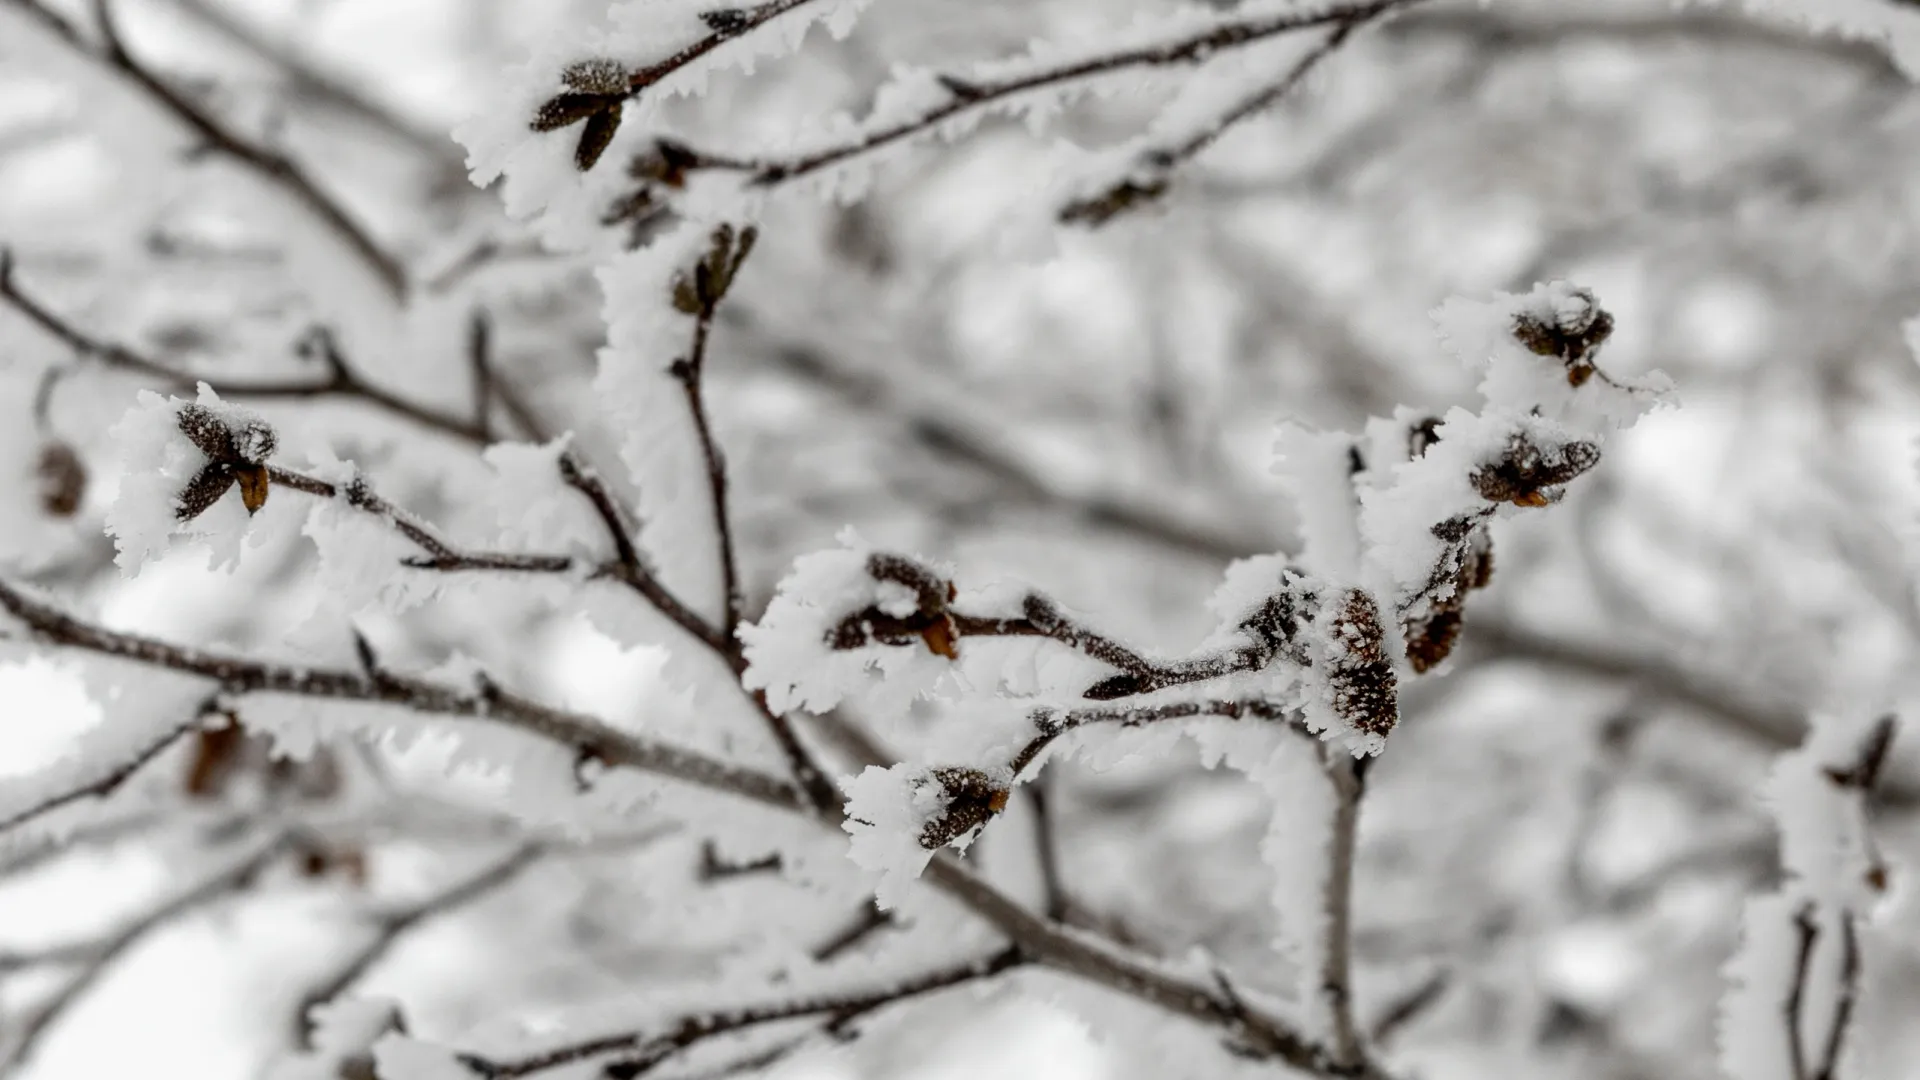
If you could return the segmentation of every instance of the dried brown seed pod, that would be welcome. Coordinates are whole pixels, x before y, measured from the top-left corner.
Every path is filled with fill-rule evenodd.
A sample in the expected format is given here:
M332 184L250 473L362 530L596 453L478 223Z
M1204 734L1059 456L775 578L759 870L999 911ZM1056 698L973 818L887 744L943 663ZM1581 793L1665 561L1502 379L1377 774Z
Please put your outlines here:
M1351 728L1370 735L1386 737L1397 724L1397 679L1384 647L1384 633L1375 599L1362 589L1349 589L1339 598L1328 625L1328 635L1325 650L1325 677L1331 691L1331 709Z
M1004 811L1010 796L1010 787L996 781L980 770L967 767L939 767L915 782L921 786L938 785L945 809L925 822L919 837L921 846L930 850L945 846L967 835Z
M1482 497L1493 502L1505 502L1525 507L1537 507L1549 504L1559 496L1555 489L1591 469L1600 459L1600 448L1592 442L1577 440L1544 447L1523 432L1511 435L1501 458L1474 471L1469 480Z
M43 445L36 466L38 492L42 508L50 516L64 518L74 516L84 499L88 477L84 464L73 447L64 441L54 440Z

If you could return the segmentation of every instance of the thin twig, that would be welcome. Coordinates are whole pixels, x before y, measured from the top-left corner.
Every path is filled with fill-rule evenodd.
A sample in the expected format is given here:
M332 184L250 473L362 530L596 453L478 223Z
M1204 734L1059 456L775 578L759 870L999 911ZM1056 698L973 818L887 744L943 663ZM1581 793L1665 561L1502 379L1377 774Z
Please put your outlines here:
M1099 226L1120 213L1139 205L1143 198L1155 198L1165 191L1170 174L1219 140L1230 128L1264 111L1292 92L1318 64L1338 49L1358 28L1392 10L1386 5L1360 11L1335 24L1333 30L1318 44L1301 56L1278 80L1239 99L1193 134L1165 146L1150 149L1139 155L1140 170L1134 175L1096 196L1076 200L1063 207L1057 216L1064 222L1082 221Z
M623 505L614 495L602 477L576 454L569 449L559 456L558 465L563 481L583 494L590 502L603 524L615 551L615 560L610 569L616 579L639 593L660 612L709 649L725 657L733 646L717 628L683 602L661 582L633 542L634 529Z
M460 689L399 673L381 672L377 678L360 671L281 665L186 647L152 638L110 630L75 618L0 580L0 605L45 640L58 645L114 656L214 680L229 695L270 692L325 699L396 704L420 713L494 721L570 746L610 766L627 766L783 809L800 809L805 804L797 791L783 780L668 743L623 732L593 717L555 708L515 694L484 678L473 689Z
M513 1060L495 1060L469 1055L461 1059L474 1073L489 1080L509 1080L585 1061L620 1054L633 1054L622 1062L618 1075L632 1078L709 1039L777 1022L823 1016L842 1021L924 995L1000 975L1027 962L1018 949L1007 948L992 955L934 971L893 985L866 991L807 997L767 1005L690 1014L657 1032L636 1031L584 1041Z
M1325 895L1326 929L1321 989L1329 1011L1335 1065L1342 1070L1352 1070L1364 1060L1365 1050L1355 1018L1352 971L1352 906L1359 812L1369 759L1357 759L1337 754L1328 764L1328 776L1335 795L1335 810L1331 826L1328 877Z
M1837 997L1820 1064L1811 1080L1833 1080L1849 1033L1859 988L1861 959L1856 918L1850 913L1843 913L1840 918L1842 941L1842 960Z
M845 926L809 951L810 956L816 963L827 963L851 949L878 931L896 926L897 922L892 912L879 909L872 901L863 904L854 918Z
M103 798L115 791L144 767L197 728L201 717L210 705L210 701L195 711L193 717L169 729L153 739L99 777L49 797L0 821L0 833L4 833L62 807L86 798Z
M1218 54L1298 30L1337 25L1357 19L1370 18L1389 9L1409 7L1420 0L1372 0L1366 3L1323 11L1226 20L1168 42L1131 48L991 81L947 75L937 77L950 93L948 101L922 109L918 114L856 135L842 142L788 157L737 157L680 148L692 167L747 172L755 184L765 187L784 183L931 131L964 114L982 111L1024 94L1146 68L1169 68L1199 64Z
M1043 910L1047 917L1056 922L1066 922L1070 905L1062 874L1052 794L1054 773L1048 772L1023 785L1033 811L1035 852L1042 886Z

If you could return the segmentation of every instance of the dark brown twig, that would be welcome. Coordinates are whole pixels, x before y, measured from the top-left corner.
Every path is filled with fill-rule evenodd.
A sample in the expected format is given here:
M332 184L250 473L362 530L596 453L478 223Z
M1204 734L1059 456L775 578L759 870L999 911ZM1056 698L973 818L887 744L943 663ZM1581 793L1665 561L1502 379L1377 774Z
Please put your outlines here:
M1805 996L1811 969L1811 962L1819 932L1813 917L1813 904L1807 903L1796 910L1793 919L1797 940L1793 972L1788 994L1783 1004L1784 1020L1788 1042L1790 1074L1795 1080L1809 1080L1803 1027Z
M554 708L510 692L488 680L467 691L406 675L385 671L377 679L359 671L278 665L186 647L144 636L117 632L79 620L0 581L0 605L44 640L54 644L114 656L211 679L228 695L271 692L332 700L391 703L425 714L491 720L580 750L611 766L627 766L783 809L798 809L804 804L798 791L782 780L677 746L625 733L591 717Z

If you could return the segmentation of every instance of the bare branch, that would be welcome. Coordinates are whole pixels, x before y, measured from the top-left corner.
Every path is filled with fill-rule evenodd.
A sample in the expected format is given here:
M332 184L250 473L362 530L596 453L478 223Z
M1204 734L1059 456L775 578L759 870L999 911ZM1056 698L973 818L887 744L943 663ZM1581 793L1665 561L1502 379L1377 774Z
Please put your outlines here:
M1243 97L1192 135L1159 147L1149 149L1140 154L1137 174L1097 195L1076 200L1059 209L1059 221L1097 226L1166 192L1172 172L1216 142L1232 127L1266 110L1292 92L1318 64L1338 49L1358 28L1392 10L1389 6L1381 5L1355 12L1334 24L1334 29L1318 44L1301 56L1278 80Z
M1336 1066L1347 1071L1358 1067L1366 1055L1355 1019L1352 971L1352 902L1360 803L1365 790L1365 778L1371 759L1355 759L1339 754L1327 762L1328 778L1335 795L1335 813L1332 821L1327 885L1324 899L1327 918L1321 986L1332 1024L1332 1048Z
M117 961L150 934L197 909L247 887L255 877L285 851L292 837L283 835L188 890L173 897L128 924L91 950L87 964L47 1002L23 1019L0 1063L0 1074L12 1074L29 1062L41 1040L77 1001L100 980Z
M214 680L226 695L271 692L334 700L397 704L424 714L471 718L501 723L574 748L609 765L631 767L783 809L798 809L803 805L799 792L782 780L668 743L627 734L597 719L548 706L505 690L488 679L469 691L389 671L376 679L358 671L276 665L187 647L147 637L113 631L79 620L0 580L0 605L49 643L115 656Z
M4 833L62 807L87 798L103 798L112 793L148 764L197 728L200 719L211 706L211 700L196 711L194 716L152 739L99 777L47 798L0 821L0 833Z
M0 300L83 357L117 369L151 377L172 388L191 392L199 382L207 382L222 398L262 400L332 397L351 398L422 426L481 446L490 440L487 430L474 422L401 397L366 381L347 363L329 334L317 330L306 343L328 367L328 375L323 379L254 381L203 376L172 366L120 344L94 337L20 289L13 277L11 254L0 248Z

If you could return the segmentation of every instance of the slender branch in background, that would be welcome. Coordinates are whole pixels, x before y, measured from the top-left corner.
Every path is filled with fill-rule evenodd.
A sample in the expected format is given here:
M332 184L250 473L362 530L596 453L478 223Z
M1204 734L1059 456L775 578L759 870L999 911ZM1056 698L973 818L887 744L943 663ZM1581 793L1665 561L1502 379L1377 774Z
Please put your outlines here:
M563 481L583 494L590 502L603 524L615 551L615 559L609 570L617 579L641 595L660 612L709 649L725 657L733 645L718 629L684 603L661 582L633 542L634 527L625 509L599 474L573 451L567 450L558 457L558 465Z
M103 38L104 52L97 57L141 87L149 96L197 134L212 149L224 154L287 192L319 220L379 279L394 299L403 299L408 291L407 273L397 259L381 248L372 235L302 169L280 153L252 143L157 76L129 53L118 30L111 0L94 0L93 5ZM12 0L33 7L32 0Z
M327 377L315 380L257 381L204 376L172 366L117 343L94 337L20 289L14 278L11 254L0 248L0 300L81 356L111 367L152 377L173 388L191 392L199 382L207 382L221 397L236 400L263 400L332 397L343 397L360 401L422 426L483 446L488 440L487 432L471 419L454 416L401 397L365 381L346 361L329 333L318 329L309 334L302 347L327 366Z
M1027 962L1018 949L1008 948L987 957L944 968L893 985L870 990L799 999L762 1006L694 1013L653 1033L639 1031L593 1039L513 1060L494 1060L472 1055L463 1057L463 1064L486 1080L510 1080L598 1058L627 1055L606 1067L606 1075L630 1078L639 1076L706 1040L774 1023L814 1017L828 1017L838 1026L868 1013L935 992L998 976Z
M257 875L285 851L292 838L284 834L247 857L240 860L196 886L169 899L119 930L91 951L88 964L47 1001L20 1020L16 1031L6 1034L8 1046L0 1062L0 1075L11 1075L28 1063L42 1039L83 995L102 978L110 967L149 935L197 909L248 887Z
M974 81L951 75L938 77L951 96L947 102L924 109L917 115L855 136L841 143L790 157L734 157L675 146L674 153L689 168L747 172L758 186L773 186L882 149L909 138L932 131L952 119L1031 92L1142 69L1182 67L1202 63L1217 54L1292 32L1370 18L1393 9L1411 7L1421 0L1376 0L1326 11L1228 20L1168 42L1126 49L994 81Z
M198 727L200 719L211 706L211 700L196 710L193 717L166 731L139 748L130 756L116 763L105 773L99 777L47 798L0 821L0 833L4 833L62 807L86 798L103 798L111 794L143 768Z
M1353 886L1356 860L1359 811L1371 758L1356 759L1339 754L1327 763L1328 778L1335 795L1335 809L1331 830L1327 887L1325 892L1326 934L1321 988L1332 1024L1332 1049L1337 1069L1356 1069L1367 1054L1355 1018L1352 971Z
M1790 1075L1794 1080L1809 1080L1806 1064L1807 1059L1804 1036L1804 1006L1812 959L1818 935L1818 927L1813 918L1813 905L1809 902L1796 910L1793 919L1797 940L1793 972L1788 994L1783 1004L1784 1020L1788 1043Z
M1376 1047L1385 1045L1406 1026L1424 1014L1442 999L1451 980L1449 974L1443 969L1436 972L1387 1006L1369 1029L1369 1041Z
M324 981L304 994L295 1012L294 1023L297 1046L311 1046L310 1014L315 1007L339 998L396 948L402 939L419 924L451 913L510 884L546 851L541 843L525 843L481 871L437 893L411 905L377 916L373 935Z
M1048 918L1056 922L1066 922L1070 906L1061 871L1056 822L1052 796L1054 784L1054 773L1045 773L1023 786L1033 812L1036 859L1042 885L1043 911Z
M1276 81L1243 97L1191 136L1141 152L1135 174L1096 195L1072 201L1060 209L1056 217L1062 222L1100 226L1126 211L1164 194L1176 169L1205 150L1236 125L1268 109L1294 90L1318 64L1332 54L1360 27L1386 14L1392 8L1381 5L1355 12L1334 24L1334 28L1320 43L1306 52Z
M891 912L880 910L872 901L863 904L856 915L841 929L828 936L825 940L809 951L809 955L816 963L826 963L858 945L877 932L896 926L897 921Z
M695 879L702 882L711 882L731 878L761 874L780 874L785 862L779 852L771 852L759 858L741 862L730 862L722 858L715 843L710 839L702 844L700 863L696 869Z
M1820 1064L1810 1080L1835 1080L1838 1064L1845 1047L1858 997L1861 968L1861 957L1856 916L1844 912L1840 919L1842 954L1838 993Z
M380 131L441 170L459 175L465 171L455 145L440 132L420 126L373 100L306 57L290 42L273 42L268 34L213 0L169 0L174 6L271 65L285 80L290 92L354 117Z

